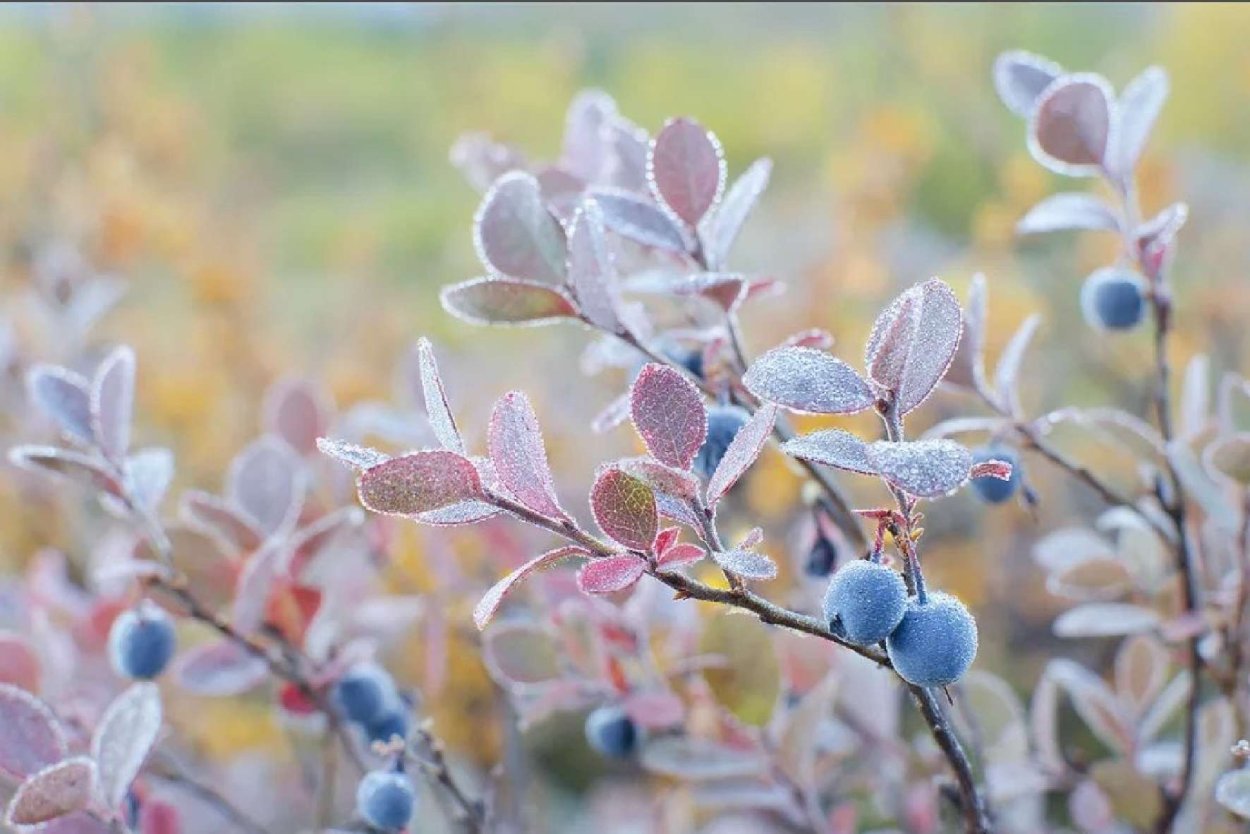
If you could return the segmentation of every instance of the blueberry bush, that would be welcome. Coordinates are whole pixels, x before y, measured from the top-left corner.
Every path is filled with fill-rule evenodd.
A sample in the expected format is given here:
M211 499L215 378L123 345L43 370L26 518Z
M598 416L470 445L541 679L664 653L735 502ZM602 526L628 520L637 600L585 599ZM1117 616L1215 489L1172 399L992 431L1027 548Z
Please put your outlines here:
M756 353L741 320L786 289L776 277L736 270L735 242L768 187L773 163L761 158L731 176L717 135L692 118L673 118L650 130L627 119L605 92L581 92L570 105L561 149L546 163L481 133L457 141L451 160L483 194L471 230L483 275L445 286L441 306L468 325L575 325L587 335L581 369L616 372L626 384L585 431L579 461L595 475L584 497L556 485L537 409L523 391L506 392L486 415L457 406L428 339L419 339L402 372L416 403L337 410L317 383L286 377L269 388L260 435L223 466L219 493L187 488L173 502L174 455L130 430L142 374L129 346L97 350L89 334L125 289L67 250L49 250L34 275L58 352L21 362L9 477L49 505L92 496L78 511L93 534L76 569L51 554L33 561L13 598L24 630L0 633L0 766L9 828L72 834L199 831L539 831L516 739L572 714L598 767L638 780L639 831L1233 832L1250 816L1246 607L1250 604L1250 435L1240 419L1250 384L1230 369L1212 392L1210 362L1195 358L1175 385L1170 359L1177 326L1170 272L1188 212L1180 203L1142 213L1135 172L1170 85L1163 69L1147 68L1117 93L1105 78L1015 51L994 62L992 81L1041 167L1095 187L1047 196L1018 221L1021 235L1082 231L1116 240L1113 260L1070 288L1088 324L1110 340L1148 329L1150 400L1141 414L1094 402L1027 413L1022 395L1039 317L1027 317L987 372L988 278L977 275L963 300L940 278L925 279L882 304L862 352L812 328ZM1100 501L1096 524L1040 530L1034 552L1048 592L1068 605L1053 624L1059 638L1101 640L1111 653L1050 658L1025 696L979 658L976 611L926 573L927 516L940 521L944 498L967 489L992 513L1036 510L1046 497L1029 482L1033 468L1055 467ZM440 687L393 673L395 635L420 627L432 656L449 630L475 641L498 702L479 716L514 742L489 768L452 756L429 709ZM257 704L278 717L292 752L254 784L230 784L166 720L170 698ZM803 489L794 535L772 540L739 498L760 458L780 452ZM435 527L436 593L399 593L376 582L398 537L413 524ZM1134 480L1113 479L1054 439L1071 425L1092 429L1134 459ZM488 580L462 571L449 544L466 526L509 567ZM636 455L600 460L598 434L633 430ZM932 397L957 403L936 421L924 415ZM572 377L578 360L549 371Z

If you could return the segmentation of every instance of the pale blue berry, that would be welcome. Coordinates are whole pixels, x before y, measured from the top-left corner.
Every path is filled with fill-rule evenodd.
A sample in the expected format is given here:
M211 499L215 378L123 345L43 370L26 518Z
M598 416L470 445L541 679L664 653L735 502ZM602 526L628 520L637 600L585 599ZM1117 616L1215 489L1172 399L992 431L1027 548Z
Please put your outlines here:
M388 832L395 832L405 830L412 818L415 806L415 793L409 780L403 773L392 770L380 770L367 773L358 785L356 797L358 815L372 827Z
M1015 494L1020 483L1018 458L1012 450L998 446L989 446L978 449L973 452L974 465L992 460L1002 461L1010 464L1012 468L1010 478L1006 480L991 476L981 476L971 479L972 487L978 496L987 503L996 504L1005 502Z
M823 610L831 631L859 646L873 645L887 638L903 618L907 605L907 593L905 584L897 571L871 560L858 559L845 564L834 573L825 596Z
M978 646L977 626L974 618L962 602L947 593L933 592L923 604L914 598L908 604L902 620L887 641L888 654L898 674L910 683L925 687L946 686L958 680L966 673L975 658Z
M1086 280L1081 293L1081 306L1086 319L1092 326L1109 330L1126 330L1137 326L1144 318L1146 303L1143 281L1133 272L1119 268L1103 268L1092 273Z
M709 408L707 418L707 437L699 450L693 463L694 471L705 479L710 477L719 464L733 439L750 418L746 411L736 406L718 406Z
M587 718L585 732L589 745L603 756L611 758L627 758L636 750L639 740L639 732L633 721L619 706L602 706L591 712Z
M122 612L113 622L108 639L109 656L114 669L123 676L141 680L150 680L161 674L174 654L176 643L173 623L164 611L152 604L144 604L138 608Z
M395 684L389 673L379 665L371 663L362 663L351 668L336 684L334 690L335 700L344 714L350 721L366 725L377 720L398 697Z

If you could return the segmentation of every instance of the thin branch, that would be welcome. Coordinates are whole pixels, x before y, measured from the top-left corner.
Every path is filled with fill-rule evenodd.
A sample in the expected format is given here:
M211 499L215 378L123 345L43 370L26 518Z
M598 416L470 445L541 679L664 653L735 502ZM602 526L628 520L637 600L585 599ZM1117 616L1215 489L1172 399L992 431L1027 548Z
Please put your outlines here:
M420 767L430 780L439 786L456 806L458 821L469 834L482 834L486 827L486 809L482 802L472 798L468 792L459 785L447 764L442 742L433 734L428 724L421 724L414 731L414 735L420 743L420 752L414 751L410 746L404 750L406 758Z
M149 770L148 774L193 796L212 808L225 820L238 830L250 834L269 834L267 829L236 807L223 795L214 788L199 782L188 775L183 767L168 755L163 755L159 757L163 766Z

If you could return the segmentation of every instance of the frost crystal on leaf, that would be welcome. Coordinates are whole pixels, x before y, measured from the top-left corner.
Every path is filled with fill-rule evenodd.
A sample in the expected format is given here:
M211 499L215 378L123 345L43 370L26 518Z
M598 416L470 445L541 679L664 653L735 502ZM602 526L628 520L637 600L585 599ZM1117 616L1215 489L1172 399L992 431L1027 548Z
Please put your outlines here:
M708 265L714 269L720 269L724 267L731 249L746 219L768 185L773 164L769 158L761 158L752 163L738 178L728 190L723 201L712 218L706 249Z
M135 382L135 355L127 345L117 348L102 361L93 379L91 393L91 413L93 433L100 448L111 460L120 461L124 456L129 446Z
M317 439L317 448L324 454L344 464L359 470L367 469L378 465L390 459L388 455L374 449L330 438L323 437Z
M568 276L582 314L593 324L609 332L619 332L622 328L617 306L615 268L607 244L602 210L594 200L586 199L581 205L572 221L568 244Z
M1056 80L1044 91L1030 117L1028 137L1029 149L1038 162L1057 173L1073 176L1084 176L1096 174L1106 163L1109 149L1116 135L1118 119L1111 86L1099 75L1082 73L1064 76Z
M1167 73L1161 67L1153 66L1143 71L1125 87L1116 105L1119 116L1118 135L1115 147L1116 153L1112 168L1121 176L1130 176L1139 159L1168 95L1170 86Z
M63 729L48 706L42 701L24 690L8 684L0 684L0 773L15 782L20 782L28 776L61 759L67 754L68 748Z
M60 431L80 444L94 444L89 388L90 384L88 380L68 369L50 365L37 365L28 373L28 386L32 400L46 416L55 421Z
M868 455L881 475L890 483L912 496L926 498L938 497L954 491L968 479L972 464L971 451L953 441L942 439L898 443L878 440L868 446Z
M663 464L681 469L688 469L707 435L707 415L700 392L683 374L669 367L653 363L645 366L636 378L631 391L631 416L635 426L651 454Z
M585 593L594 595L615 593L631 587L641 578L646 568L646 561L632 554L621 554L601 558L591 559L582 566L577 575L578 586Z
M537 571L542 570L568 558L579 556L590 556L586 551L578 547L566 546L541 554L509 574L489 589L480 600L474 610L473 616L475 624L479 630L484 629L508 595L521 582Z
M687 501L698 497L699 479L691 472L667 466L650 458L640 457L616 461L615 466L643 482L654 491Z
M840 429L828 429L793 439L783 444L782 450L791 456L862 474L878 474L877 466L870 457L867 444L855 435Z
M417 345L419 373L426 411L432 429L440 444L446 449L464 455L466 451L449 404L442 378L440 374L430 341L425 338L420 338Z
M1094 230L1117 231L1121 225L1119 219L1113 210L1102 200L1092 195L1083 193L1060 193L1049 196L1035 205L1017 224L1016 231L1020 234L1032 234L1071 230Z
M92 739L91 750L99 771L99 785L101 797L109 808L115 808L120 805L155 742L162 723L162 710L160 692L154 683L135 683L113 701L98 725Z
M777 574L777 565L772 559L763 554L744 549L736 549L731 551L721 552L713 551L710 555L717 565L730 573L745 579L758 580L767 580L775 578Z
M955 355L962 333L962 313L953 291L941 280L931 279L904 292L876 319L866 347L866 366L870 380L895 396L900 415L907 414L923 402L945 374Z
M658 517L655 494L645 483L617 468L606 468L599 473L592 487L590 501L593 515L604 533L617 542L629 548L645 551L651 547L658 529Z
M592 197L602 210L606 227L617 234L644 245L677 253L686 253L693 247L688 232L679 225L676 220L650 202L634 194L604 190L597 190L592 193Z
M360 498L365 507L378 513L394 515L415 515L441 509L461 502L482 498L479 473L468 459L444 450L418 452L391 459L367 470L360 477L358 486Z
M500 276L549 284L562 284L565 277L565 235L559 221L547 210L538 182L532 175L518 171L506 174L498 179L484 198L478 210L474 225L474 240L481 262Z
M847 414L861 411L873 405L874 395L868 384L846 363L822 351L805 347L778 347L757 358L743 378L743 384L756 396L794 411L810 413Z
M714 506L720 500L757 459L773 429L776 417L776 406L765 403L735 435L709 481L707 491L707 505Z
M538 420L527 398L521 392L509 392L498 401L492 414L488 431L488 444L492 461L502 485L526 507L548 518L570 520L557 499Z
M7 824L15 826L35 826L86 808L91 802L95 784L96 770L95 763L87 757L75 757L50 766L31 776L21 785L11 801L6 816Z
M1015 114L1026 118L1030 116L1042 92L1063 73L1062 67L1052 61L1026 51L1014 50L1002 54L996 59L993 70L994 85L1005 105Z

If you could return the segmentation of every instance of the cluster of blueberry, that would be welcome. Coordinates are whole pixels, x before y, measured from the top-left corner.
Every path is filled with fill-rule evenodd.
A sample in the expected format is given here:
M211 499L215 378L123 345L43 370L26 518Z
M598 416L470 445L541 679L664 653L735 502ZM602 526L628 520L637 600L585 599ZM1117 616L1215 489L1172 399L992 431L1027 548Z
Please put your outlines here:
M334 690L334 702L346 719L359 728L369 743L388 743L397 738L405 741L409 735L411 705L399 690L390 674L382 667L373 663L361 663L351 668L336 684Z

